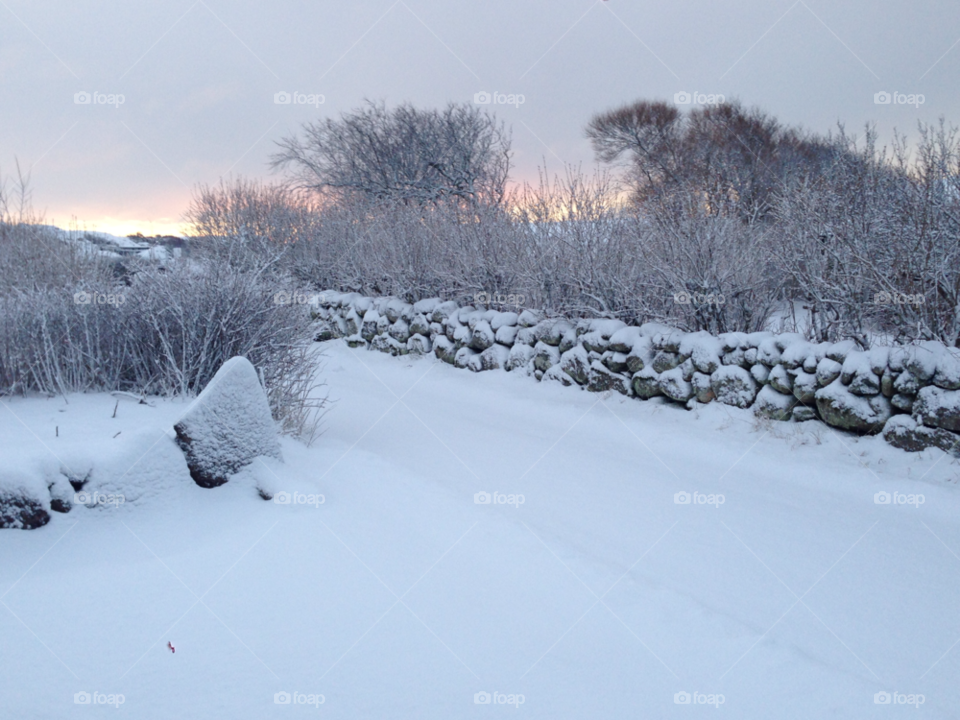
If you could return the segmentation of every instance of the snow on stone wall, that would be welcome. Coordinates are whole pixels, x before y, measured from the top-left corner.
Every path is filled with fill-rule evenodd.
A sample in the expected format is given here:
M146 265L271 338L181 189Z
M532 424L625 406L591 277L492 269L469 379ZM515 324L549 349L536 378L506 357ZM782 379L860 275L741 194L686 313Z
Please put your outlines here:
M396 355L434 353L439 360L474 371L497 369L524 372L542 381L554 381L596 392L611 390L640 399L662 396L691 408L713 401L753 410L759 416L785 421L820 420L833 427L860 434L880 433L894 446L914 452L934 445L960 458L960 350L933 342L860 351L852 341L814 344L795 333L687 333L655 323L630 328L618 320L547 318L535 311L503 312L429 299L412 305L390 297L371 298L329 291L321 293L317 313L317 341L344 338L351 347L365 347Z

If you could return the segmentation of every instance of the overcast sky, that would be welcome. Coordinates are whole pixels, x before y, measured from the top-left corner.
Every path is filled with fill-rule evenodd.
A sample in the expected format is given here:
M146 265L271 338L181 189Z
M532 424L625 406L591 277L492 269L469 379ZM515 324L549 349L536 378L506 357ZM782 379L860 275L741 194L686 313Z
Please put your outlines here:
M676 93L720 94L762 107L784 121L824 133L841 121L856 132L871 121L886 140L895 126L915 137L917 120L934 121L941 116L960 124L960 15L956 0L851 0L742 0L738 2L638 2L631 0L403 0L230 2L223 0L145 2L0 0L0 172L9 175L16 157L32 175L35 206L51 221L66 227L74 216L88 228L120 233L176 231L194 186L231 175L270 177L267 162L276 141L309 120L354 108L366 98L436 107L451 101L473 102L477 92L523 95L523 104L489 106L513 128L516 180L534 179L544 160L552 174L565 163L594 164L582 129L592 114L641 97L674 101ZM283 91L315 104L275 102ZM876 92L901 93L889 104L875 104Z

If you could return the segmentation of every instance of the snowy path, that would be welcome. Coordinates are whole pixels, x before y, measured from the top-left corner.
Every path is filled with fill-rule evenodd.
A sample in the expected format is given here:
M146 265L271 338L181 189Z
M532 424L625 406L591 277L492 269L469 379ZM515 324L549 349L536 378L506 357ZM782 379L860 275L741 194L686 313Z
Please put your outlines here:
M712 404L696 414L662 404L585 393L502 372L470 373L427 359L397 359L331 343L325 373L337 403L327 419L328 431L311 450L286 441L276 487L325 494L323 505L281 505L257 499L250 484L238 481L210 491L187 485L166 497L115 510L74 509L36 532L0 531L0 717L23 718L87 717L107 710L74 704L75 692L124 695L118 714L145 719L306 717L461 718L509 714L534 718L668 718L715 712L737 718L788 718L957 717L960 664L960 467L937 451L909 456L874 438L841 437L820 424L755 426L751 413ZM183 409L178 403L121 404L117 420L107 420L116 401L105 395L58 400L6 400L0 411L0 456L12 462L74 439L107 445L114 432L145 428L159 435ZM923 696L923 705L891 708L873 702L881 691ZM924 495L920 506L875 504L874 494L883 491ZM275 692L323 695L321 705L275 705ZM676 504L679 491L724 497L722 504ZM495 491L523 504L477 504L474 494ZM719 704L719 708L674 703L681 691ZM519 704L515 706L474 703L481 691Z

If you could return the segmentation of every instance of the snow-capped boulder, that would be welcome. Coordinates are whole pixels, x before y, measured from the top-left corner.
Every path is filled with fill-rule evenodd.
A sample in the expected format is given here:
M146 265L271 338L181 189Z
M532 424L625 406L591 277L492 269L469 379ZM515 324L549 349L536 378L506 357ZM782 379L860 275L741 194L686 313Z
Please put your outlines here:
M909 452L918 452L931 447L936 447L956 457L960 457L960 436L940 428L930 428L918 423L914 418L907 415L895 415L888 420L884 426L882 433L884 439L893 446Z
M500 344L510 347L514 344L519 328L515 325L503 325L495 331L495 341Z
M787 371L783 364L772 367L768 376L768 383L774 390L782 394L789 395L793 393L793 379Z
M721 365L722 344L718 338L705 331L695 332L684 337L680 345L679 352L681 356L689 357L698 372L709 375L716 371Z
M433 349L435 356L439 359L453 365L456 352L455 344L444 335L440 335L435 338Z
M678 353L665 350L659 350L652 360L651 366L657 373L662 373L677 367L682 361Z
M546 320L537 325L534 332L535 337L538 341L554 347L558 347L565 333L574 327L570 322L563 318Z
M932 380L933 384L941 388L948 390L960 390L960 349L954 348L945 348L938 359L937 364L937 369Z
M588 353L583 346L578 345L561 354L559 366L565 372L579 385L585 385L588 380L590 364Z
M797 369L793 384L793 394L799 402L808 405L813 405L815 402L815 394L818 389L818 382L816 374Z
M623 327L610 335L608 349L617 352L628 354L632 352L635 345L641 341L642 336L638 327Z
M417 334L425 336L429 336L431 332L430 323L425 315L421 314L415 314L409 326L409 331L411 335Z
M628 366L626 361L627 357L624 353L614 352L609 350L601 356L601 361L607 368L616 373L623 373L628 372Z
M913 413L921 423L929 427L936 427L960 433L960 391L947 390L934 386L928 386L920 389L913 405Z
M500 369L505 368L510 354L510 349L500 344L494 344L484 350L480 355L480 359L481 369L486 370Z
M432 347L431 342L428 338L421 334L414 334L406 341L407 349L410 354L430 354Z
M775 389L772 383L764 386L757 395L752 407L755 414L761 417L782 421L791 420L792 412L798 401L792 394L785 394Z
M525 328L534 327L541 321L542 317L538 312L530 310L523 310L518 317L518 326Z
M406 343L411 334L410 327L408 323L403 318L399 318L388 328L389 335L400 343Z
M484 319L474 324L469 343L470 347L481 352L493 346L495 339L495 333L488 322Z
M535 352L534 348L530 345L519 343L515 343L511 349L504 369L510 371L525 367L531 362Z
M586 389L592 392L605 392L609 390L615 390L625 395L630 395L630 385L626 378L610 371L598 361L594 360L591 364L588 373Z
M418 315L422 315L429 318L441 303L440 298L427 298L414 303L413 308L413 312Z
M559 363L560 355L558 348L541 341L537 343L534 349L533 361L535 369L545 372L549 368Z
M497 312L490 321L490 326L495 332L504 327L516 327L518 322L519 315L514 312Z
M541 378L541 382L549 383L550 382L557 382L566 387L574 385L574 383L570 376L561 369L559 365L555 365L544 372Z
M455 354L453 364L459 368L469 368L474 369L472 362L472 358L477 358L475 368L477 370L481 369L479 363L479 353L468 347L461 347Z
M693 397L695 393L692 383L685 379L683 370L679 367L677 367L660 374L659 382L662 393L667 397L677 402L685 403Z
M406 355L408 351L405 342L401 343L393 337L387 334L381 334L374 337L369 347L370 350L375 350L393 355L394 356Z
M40 476L10 468L4 467L0 469L0 528L19 529L36 529L48 523L50 519L50 492Z
M880 394L869 396L859 396L852 394L839 378L832 383L816 392L816 403L821 418L829 425L858 433L878 433L892 414L891 402Z
M711 376L711 383L717 400L724 404L742 408L750 407L757 395L758 385L751 373L740 367L731 365L718 368Z
M261 455L281 457L276 425L271 415L269 404L254 367L246 358L238 356L230 359L222 366L174 427L177 443L185 455L191 476L199 486L209 488L224 484L230 476Z
M381 320L381 314L376 310L371 308L364 316L360 333L364 340L368 342L372 341L375 336L380 332Z
M935 376L939 359L946 348L941 344L933 341L927 341L904 349L903 366L921 381L925 383L930 381Z
M710 375L698 372L695 372L690 380L694 390L696 401L702 403L708 403L715 399Z
M840 377L842 371L842 367L841 363L825 356L817 365L816 373L819 387L825 387L833 382Z
M648 366L634 373L632 380L632 386L635 396L645 400L661 395L662 392L659 381L659 374L655 372L652 368Z
M453 301L446 301L436 305L432 311L430 318L432 322L443 323L458 309L457 303Z
M760 363L755 363L749 367L749 372L750 374L758 384L762 386L768 383L771 370L766 366Z

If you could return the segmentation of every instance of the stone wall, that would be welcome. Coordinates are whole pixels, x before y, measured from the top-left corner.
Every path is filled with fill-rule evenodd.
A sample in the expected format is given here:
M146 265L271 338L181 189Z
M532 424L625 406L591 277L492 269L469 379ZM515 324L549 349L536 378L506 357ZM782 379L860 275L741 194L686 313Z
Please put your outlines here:
M688 333L652 322L635 328L617 320L548 318L535 311L501 312L430 299L411 304L389 297L373 298L327 291L317 296L317 341L342 338L353 348L365 347L396 355L431 353L451 365L476 371L499 369L524 372L540 379L597 392L612 390L641 400L661 396L690 408L714 401L742 408L752 408L757 415L777 420L797 422L819 420L833 427L860 434L880 433L894 446L913 452L934 446L960 458L960 351L935 342L860 351L852 341L815 344L798 334L728 333L716 337L705 332Z

